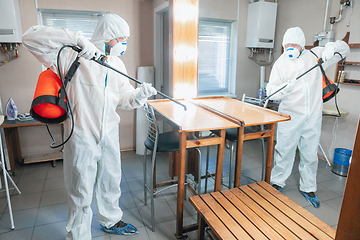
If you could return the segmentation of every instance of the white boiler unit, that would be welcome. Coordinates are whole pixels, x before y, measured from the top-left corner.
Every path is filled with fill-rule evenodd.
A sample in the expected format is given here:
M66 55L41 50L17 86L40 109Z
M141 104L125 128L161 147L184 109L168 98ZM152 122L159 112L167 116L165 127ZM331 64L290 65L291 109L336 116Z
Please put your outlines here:
M19 4L18 0L0 0L0 43L21 43L22 41L22 33L23 35L22 29L20 13Z
M274 48L274 43L275 32L277 9L277 3L271 2L260 1L257 2L249 3L248 8L247 24L246 47L249 48Z

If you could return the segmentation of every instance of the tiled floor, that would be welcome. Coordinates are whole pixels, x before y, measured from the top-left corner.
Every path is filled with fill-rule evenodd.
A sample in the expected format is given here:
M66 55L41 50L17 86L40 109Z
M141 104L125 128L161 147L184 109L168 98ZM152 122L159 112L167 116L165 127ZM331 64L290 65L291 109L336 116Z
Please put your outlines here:
M5 192L0 192L0 239L23 240L50 240L65 239L66 233L65 227L67 219L68 204L63 181L62 161L56 161L56 167L52 167L49 162L33 164L22 166L17 166L14 180L22 193L18 195L13 189L11 199L15 224L15 229L10 231L10 223ZM156 231L152 232L149 228L150 224L150 207L144 205L143 194L143 177L142 156L138 155L133 151L122 152L122 180L121 184L122 194L120 201L120 205L124 212L123 220L134 224L140 232L138 235L128 237L112 235L102 232L96 217L96 206L92 206L94 214L92 226L92 233L93 239L101 240L116 239L135 239L148 240L175 239L176 188L165 191L156 197L155 205L156 221ZM318 185L317 195L321 201L321 205L319 209L312 208L300 193L298 189L299 174L297 169L298 161L297 159L292 174L282 192L287 196L332 227L336 228L340 211L346 178L338 176L331 172L331 168L324 161L320 160L317 179ZM248 184L260 180L262 161L259 141L244 142L243 162L241 184ZM168 179L168 167L167 154L159 154L157 169L158 180ZM196 212L188 201L184 202L184 224L196 223ZM224 172L228 172L229 160L229 150L226 148L224 160ZM215 169L215 148L211 148L210 169ZM196 231L187 234L190 240L196 239ZM203 157L203 163L205 162L206 148L202 148ZM214 180L209 179L209 190Z

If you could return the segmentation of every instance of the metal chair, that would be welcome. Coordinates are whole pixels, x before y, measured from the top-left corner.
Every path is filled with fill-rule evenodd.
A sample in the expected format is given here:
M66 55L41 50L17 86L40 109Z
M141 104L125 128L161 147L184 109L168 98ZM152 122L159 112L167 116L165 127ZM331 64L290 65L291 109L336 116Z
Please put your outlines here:
M233 188L234 186L232 185L233 181L233 175L232 171L234 162L235 150L235 148L237 140L237 130L236 128L232 128L230 129L226 129L226 134L225 139L229 141L230 155L229 178L229 183L228 188ZM250 97L246 97L245 93L242 98L242 101L247 102L258 105L262 105L263 107L267 107L268 101L267 99L263 104L260 99ZM265 146L265 142L264 138L260 138L261 143L262 147L263 162L262 171L262 180L266 179L265 178L266 151ZM209 160L209 147L207 147L206 169L205 172L205 192L207 192L207 181L209 176L212 174L208 172ZM251 127L245 127L244 130L244 134L258 132ZM211 135L215 134L219 135L220 131L218 130L212 130L210 134ZM262 125L261 124L260 129L262 131L264 130L264 126Z
M153 108L147 104L145 104L144 107L147 119L149 123L148 134L147 138L144 143L145 147L144 154L143 166L144 176L144 197L145 205L147 205L147 192L149 192L151 196L151 229L154 233L155 229L154 199L155 195L172 187L177 186L177 180L168 181L156 183L156 154L159 152L174 152L179 151L179 139L180 135L178 131L171 131L167 132L159 133L159 129L157 123L155 114ZM147 182L147 173L146 164L147 152L149 149L152 153L151 164L150 183L148 186ZM197 186L198 190L198 194L201 190L201 151L197 148L196 148L199 154L199 167L198 182ZM197 139L192 133L187 136L188 139ZM159 190L158 187L165 187ZM185 179L185 183L187 182Z

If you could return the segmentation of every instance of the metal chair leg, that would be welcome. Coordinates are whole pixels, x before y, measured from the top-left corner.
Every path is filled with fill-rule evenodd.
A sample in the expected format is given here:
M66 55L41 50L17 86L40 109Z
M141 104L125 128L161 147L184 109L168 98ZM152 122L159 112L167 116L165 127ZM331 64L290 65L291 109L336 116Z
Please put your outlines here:
M211 147L207 146L207 152L206 163L205 178L205 188L204 192L207 193L207 188L208 176L209 172L208 174L209 159L209 156L210 148Z
M234 160L233 162L234 158L234 149L235 143L231 141L230 142L231 146L230 147L230 159L229 180L229 189L232 188L233 176L232 171L233 167L232 167Z
M146 162L147 154L147 148L145 148L144 153L143 165L143 169L144 185L144 204L146 207L147 203L147 182L146 184L147 178Z
M264 138L261 138L262 151L263 159L262 168L262 172L261 179L264 180L265 180L265 176L266 160L266 153L265 140ZM261 131L264 131L264 125L261 125L260 128Z
M261 140L262 147L263 157L262 170L262 174L261 179L264 180L265 180L265 175L266 159L266 153L265 140L263 137Z
M202 173L201 168L202 164L201 163L202 158L201 156L201 152L199 148L196 148L196 151L197 149L199 155L199 159L198 168L199 168L198 173L198 195L202 194L201 193L201 177Z
M150 187L149 189L151 189L151 218L152 230L154 233L155 229L155 220L154 203L154 199L155 193L153 188L154 182L153 176L156 162L156 147L158 146L155 146L154 149L152 156L152 160L151 162L152 166L151 170Z

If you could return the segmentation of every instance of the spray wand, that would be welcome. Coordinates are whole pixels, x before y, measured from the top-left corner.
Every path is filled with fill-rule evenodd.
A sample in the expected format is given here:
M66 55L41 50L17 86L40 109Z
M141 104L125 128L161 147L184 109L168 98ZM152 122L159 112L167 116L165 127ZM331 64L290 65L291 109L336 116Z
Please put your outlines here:
M311 68L296 78L296 80L297 80L308 73L314 69L319 66L319 67L325 62L321 59L323 58L319 58L316 60L317 62L318 63ZM277 90L273 93L267 97L261 100L260 103L261 104L267 100L280 91L285 88L288 84L285 84L285 85Z
M105 61L107 60L107 56L102 55L98 58L96 60L94 56L92 59L90 59L97 63L114 71L122 75L139 84L143 84L142 82L120 71L107 64ZM185 112L187 109L186 105L185 105L161 92L157 90L157 94L158 94L174 102L179 105L180 105L184 108ZM81 49L75 46L71 46L71 47L74 51L81 52Z

